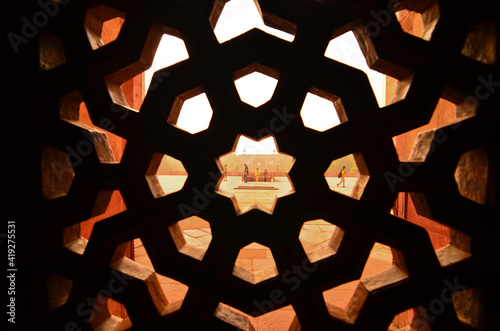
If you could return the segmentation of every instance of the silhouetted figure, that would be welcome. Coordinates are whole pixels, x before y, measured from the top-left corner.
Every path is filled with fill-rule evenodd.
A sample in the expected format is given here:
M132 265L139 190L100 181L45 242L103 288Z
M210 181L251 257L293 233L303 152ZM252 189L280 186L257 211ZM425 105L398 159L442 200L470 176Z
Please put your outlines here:
M341 178L340 182L337 185L338 188L340 184L343 184L343 187L345 187L345 176L346 170L345 172L345 167L344 165L339 174L339 178Z

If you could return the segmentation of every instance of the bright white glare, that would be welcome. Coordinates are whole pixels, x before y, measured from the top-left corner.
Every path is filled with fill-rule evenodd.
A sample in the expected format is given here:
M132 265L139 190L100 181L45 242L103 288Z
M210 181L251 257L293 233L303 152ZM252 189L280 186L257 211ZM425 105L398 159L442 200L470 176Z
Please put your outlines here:
M261 16L253 0L232 0L226 3L214 29L214 32L219 43L222 43L227 41L254 28L257 28L275 36L290 42L294 40L294 35L289 34L280 30L269 27L265 25Z
M272 154L277 152L277 148L273 137L271 136L266 138L259 141L256 141L241 135L238 141L235 153L238 155L243 154Z
M254 27L261 29L267 32L274 30L292 39L286 39L292 42L294 36L265 26L253 0L233 0L226 3L215 29L217 38L221 43L234 37ZM325 56L363 71L367 74L380 107L384 107L384 75L369 68L353 33L348 32L332 40L331 40L325 52ZM254 106L267 102L274 92L277 81L265 75L256 72L234 81L242 100ZM189 58L184 42L179 38L165 34L158 47L153 64L145 75L146 90L155 71ZM335 116L335 122L332 121L329 125L338 125L337 112L324 111L322 106L327 100L314 96L306 98L307 108L314 109L310 114L301 114L305 125L311 128L324 128L330 117ZM203 115L198 115L196 110L180 114L177 126L189 132L198 132L207 128L211 118L212 112L205 95L205 112L200 111ZM186 101L183 109L196 102L197 98L193 98ZM252 78L262 76L270 80L267 81ZM248 95L243 96L241 91L247 91ZM246 101L251 96L257 100ZM251 152L253 148L247 148L247 153ZM271 153L275 147L268 152ZM268 93L262 96L261 93ZM328 101L332 107L332 102ZM199 99L203 98L200 94Z
M204 130L208 128L213 112L208 99L205 93L202 93L194 97L186 100L185 100L183 104L177 121L176 126L192 134L194 134Z
M151 83L153 76L154 72L163 68L167 67L184 60L188 59L189 57L186 47L183 40L177 37L168 34L164 34L161 39L156 51L154 59L152 64L150 68L145 73L145 90L147 91Z
M333 102L324 98L318 96L312 93L307 93L300 113L305 126L318 131L322 132L327 130L341 123L340 122L335 108Z
M278 81L275 79L259 72L254 72L250 74L235 80L235 84L238 92L242 101L254 107L258 107L270 100L273 94Z
M378 103L379 107L385 106L384 93L384 75L369 68L366 62L366 60L352 31L350 31L330 41L324 55L327 57L355 68L361 70L367 74Z

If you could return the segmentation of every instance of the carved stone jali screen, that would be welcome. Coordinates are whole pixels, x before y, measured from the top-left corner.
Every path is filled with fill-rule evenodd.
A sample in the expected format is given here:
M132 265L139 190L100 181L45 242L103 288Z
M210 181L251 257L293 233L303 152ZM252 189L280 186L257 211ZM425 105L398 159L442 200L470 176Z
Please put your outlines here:
M32 253L45 267L33 271L33 276L44 280L41 329L62 330L230 330L239 329L254 330L253 319L285 309L294 310L289 330L387 330L396 315L404 313L411 317L404 330L493 330L498 323L499 200L495 190L498 186L499 127L498 7L494 1L270 0L255 1L266 24L293 37L287 41L256 28L221 43L213 32L227 1L176 0L64 1L50 2L54 12L32 42L38 44L40 69L38 74L41 162L41 209L37 225L45 239ZM256 209L239 214L232 200L216 192L223 168L216 160L232 150L240 134L256 140L273 135L280 153L293 156L294 162L288 174L294 192L278 198L271 213ZM329 41L352 30L369 66L397 83L393 99L379 107L366 73L324 56ZM156 72L142 101L133 103L127 94L142 83L139 76L149 68L164 33L183 39L189 58ZM306 94L311 91L334 101L341 123L324 133L306 127L299 114ZM449 244L435 251L427 230L394 214L393 206L400 192L409 192L417 213L449 229ZM234 80L255 70L278 80L272 99L256 108L241 101ZM393 138L429 123L441 99L455 105L454 120L418 135L408 160L400 160ZM183 102L204 92L213 111L208 128L197 133L185 132L176 125ZM350 196L330 190L324 174L332 161L353 153L360 175ZM277 268L245 276L234 264L240 250L253 242L269 248ZM156 175L163 154L180 160L188 175L182 188L173 194L164 193ZM305 223L317 219L337 227L323 251L308 253L298 238ZM186 243L179 224L192 215L207 222L212 237L205 252ZM374 244L391 247L392 267L367 278L360 277ZM324 292L361 278L349 302L344 308L327 302ZM169 301L169 287L159 286L161 276L183 284L188 289L182 301ZM82 223L103 213L117 195L125 207L96 221L85 239ZM155 271L134 261L133 240L142 242ZM419 37L404 30L401 15L421 19L423 31ZM120 26L115 36L103 36L109 21ZM110 139L123 142L119 158ZM89 116L84 124L83 107Z

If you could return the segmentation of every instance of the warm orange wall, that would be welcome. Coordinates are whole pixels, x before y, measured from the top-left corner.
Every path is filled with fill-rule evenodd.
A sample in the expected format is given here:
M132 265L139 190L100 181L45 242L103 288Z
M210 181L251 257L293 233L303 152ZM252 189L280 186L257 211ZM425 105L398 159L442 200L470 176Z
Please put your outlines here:
M440 99L433 115L428 124L392 138L393 139L400 161L409 161L409 157L416 139L419 133L442 126L456 119L456 105L444 99ZM450 234L448 228L423 216L418 215L411 199L407 192L400 192L396 201L394 209L396 216L403 218L410 222L423 227L428 231L432 243L435 249L445 246L450 243ZM422 20L419 14L404 10L397 13L402 29L406 32L418 36L422 35L423 27ZM389 77L386 81L386 99L389 104L391 102L396 90L397 80Z
M94 224L99 221L126 210L126 207L119 191L113 191L108 206L105 212L86 221L81 223L81 236L88 239L90 237ZM122 89L124 96L130 107L138 110L142 102L144 96L143 89L143 74L142 74L122 84ZM113 152L116 162L120 162L126 145L126 140L110 132L97 128L105 133L111 149ZM124 21L118 18L109 21L104 25L102 33L102 39L105 45L115 39ZM126 310L122 304L112 300L107 300L106 304L104 300L102 304L107 306L109 313L123 318L127 316ZM80 114L79 119L81 123L94 127L84 103L80 104ZM131 248L126 251L126 256L131 257L132 253ZM95 309L102 310L102 307L96 306Z

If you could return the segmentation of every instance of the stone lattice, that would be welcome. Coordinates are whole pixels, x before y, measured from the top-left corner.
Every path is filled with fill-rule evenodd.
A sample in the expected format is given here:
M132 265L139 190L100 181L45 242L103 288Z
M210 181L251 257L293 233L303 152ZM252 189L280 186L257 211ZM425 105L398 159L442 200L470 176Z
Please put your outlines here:
M256 316L291 305L296 316L289 330L386 330L396 314L414 308L412 328L437 330L492 329L495 323L493 299L498 292L498 199L495 194L498 156L498 90L500 78L496 58L498 48L496 10L493 1L312 1L258 1L266 24L295 35L290 43L255 28L220 45L213 29L226 1L171 0L117 1L76 1L60 4L58 13L40 33L41 77L44 99L43 169L55 169L56 173L44 172L44 205L42 221L47 222L51 237L47 247L50 257L48 294L52 309L47 319L54 330L76 325L83 329L101 329L174 330L253 328L245 315L228 307ZM255 209L238 216L230 199L213 192L221 171L214 159L231 151L239 133L258 139L273 134L281 151L296 158L289 176L296 192L278 199L272 215ZM365 73L323 56L329 41L349 30L354 32L371 68L400 81L392 104L379 108ZM183 38L190 58L157 72L140 108L131 110L118 86L148 69L161 36L166 32ZM271 100L257 109L241 102L234 85L234 73L255 63L279 72L278 84ZM312 88L340 97L343 105L342 124L322 133L305 127L299 114L305 95ZM321 292L359 278L374 242L392 247L393 268L361 281L349 305L344 310L326 303ZM174 127L177 96L203 89L214 112L208 129L194 135ZM271 249L279 273L252 284L234 274L233 269L239 250L254 241ZM429 122L440 97L457 104L457 121L421 135L408 162L400 162L392 138ZM398 192L410 192L419 213L450 228L451 244L436 253L425 229L390 214ZM303 223L320 218L342 229L344 234L331 238L332 255L310 263L298 236ZM354 153L362 176L351 198L330 190L323 176L331 161ZM181 306L167 301L155 273L123 256L127 244L138 237L144 245L157 273L189 286ZM210 223L212 240L205 254L185 253L176 223L194 214ZM163 153L180 160L189 175L181 191L163 196L153 176ZM111 191L119 190L127 210L97 222L88 241L81 239L77 224L104 211ZM85 309L99 295L110 295L112 300L123 305L129 317L99 319L98 299L95 303L92 324ZM423 17L424 39L404 32L394 11L406 9ZM98 42L102 22L118 16L125 20L116 41L103 45ZM116 163L106 138L105 130L126 140L123 157ZM84 101L96 130L78 124L78 106ZM291 287L287 276L301 268L300 285ZM469 174L470 169L487 178L478 185Z

